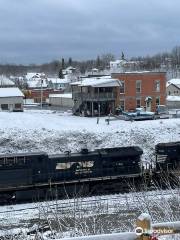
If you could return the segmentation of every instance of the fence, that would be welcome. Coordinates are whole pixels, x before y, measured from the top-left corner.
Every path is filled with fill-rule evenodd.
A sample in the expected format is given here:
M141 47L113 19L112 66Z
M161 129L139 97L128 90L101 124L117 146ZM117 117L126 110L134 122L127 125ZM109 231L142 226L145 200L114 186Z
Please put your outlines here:
M180 221L174 222L160 223L152 224L150 215L148 214L142 213L138 218L136 223L136 227L134 232L128 232L112 234L95 235L79 237L60 239L63 240L147 240L158 239L158 236L165 235L180 233Z

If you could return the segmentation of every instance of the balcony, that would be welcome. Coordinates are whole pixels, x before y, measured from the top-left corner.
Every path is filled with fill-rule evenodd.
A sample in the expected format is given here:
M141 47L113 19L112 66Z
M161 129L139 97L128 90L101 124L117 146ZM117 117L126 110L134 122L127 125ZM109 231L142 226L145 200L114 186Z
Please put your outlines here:
M98 101L111 101L116 99L116 94L113 92L97 93L87 93L75 92L73 93L73 97L74 101L76 98L76 100L80 99L82 101L93 101L91 102L95 101L97 102Z

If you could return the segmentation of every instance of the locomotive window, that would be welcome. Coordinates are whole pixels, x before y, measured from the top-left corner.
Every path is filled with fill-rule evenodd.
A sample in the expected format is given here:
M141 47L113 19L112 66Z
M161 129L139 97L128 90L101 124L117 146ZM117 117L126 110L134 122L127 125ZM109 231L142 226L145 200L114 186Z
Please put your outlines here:
M116 165L118 166L122 166L125 165L121 162L117 162Z
M157 151L160 153L164 153L164 150L160 149Z
M66 163L57 163L56 166L56 170L61 170L70 169L70 168L72 164L73 163L68 162Z
M5 159L4 158L0 158L0 166L3 166L5 163Z
M25 157L20 157L20 156L16 158L16 161L18 165L22 165L25 164Z
M15 158L14 157L10 157L6 159L6 163L7 165L11 165L15 164Z

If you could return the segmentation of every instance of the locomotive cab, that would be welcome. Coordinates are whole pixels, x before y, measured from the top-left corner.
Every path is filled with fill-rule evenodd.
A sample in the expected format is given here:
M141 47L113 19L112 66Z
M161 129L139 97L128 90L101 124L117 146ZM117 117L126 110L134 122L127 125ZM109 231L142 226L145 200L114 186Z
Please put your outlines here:
M156 162L156 169L159 171L168 171L180 169L180 142L171 142L169 143L160 143L155 146Z
M42 182L46 179L47 169L48 168L47 163L48 156L46 153L42 152L43 153L26 153L12 154L0 155L0 172L1 170L0 179L0 187L2 188L14 186L23 186L31 184L38 182Z

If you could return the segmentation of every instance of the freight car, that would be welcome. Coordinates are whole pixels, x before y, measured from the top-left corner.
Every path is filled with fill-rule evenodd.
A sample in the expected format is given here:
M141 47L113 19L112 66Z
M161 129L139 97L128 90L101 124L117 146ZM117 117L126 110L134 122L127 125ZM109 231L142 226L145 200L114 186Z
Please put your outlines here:
M55 194L62 198L66 194L71 197L78 193L84 195L96 194L123 191L123 189L127 189L127 184L133 183L135 178L137 181L141 179L142 175L141 156L143 152L141 148L134 146L132 147L108 148L95 150L90 152L86 149L82 149L81 153L73 153L67 152L63 154L52 155L48 156L45 152L34 153L0 155L0 197L1 201L9 201L13 199L19 201L25 201L34 198L42 199L46 196L48 197Z

